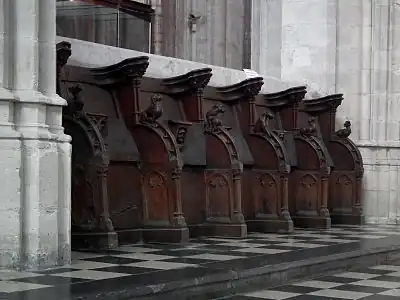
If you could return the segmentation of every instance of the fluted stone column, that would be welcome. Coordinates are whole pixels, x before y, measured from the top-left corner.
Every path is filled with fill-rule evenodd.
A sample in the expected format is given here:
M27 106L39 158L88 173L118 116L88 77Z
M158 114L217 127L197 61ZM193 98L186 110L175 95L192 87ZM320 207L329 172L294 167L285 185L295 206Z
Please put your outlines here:
M0 173L4 186L2 192L2 203L0 211L0 267L13 267L32 268L47 267L70 262L70 160L71 150L68 136L64 135L62 127L62 106L66 102L55 94L55 0L15 0L0 2L3 8L0 12L0 24L4 24L4 51L0 51L0 62L5 61L3 74L0 78L0 88L6 88L12 97L6 101L0 97L2 110L13 130L13 136L9 136L9 131L3 130L4 125L0 123L0 144L1 160ZM0 122L3 118L3 113L0 117Z

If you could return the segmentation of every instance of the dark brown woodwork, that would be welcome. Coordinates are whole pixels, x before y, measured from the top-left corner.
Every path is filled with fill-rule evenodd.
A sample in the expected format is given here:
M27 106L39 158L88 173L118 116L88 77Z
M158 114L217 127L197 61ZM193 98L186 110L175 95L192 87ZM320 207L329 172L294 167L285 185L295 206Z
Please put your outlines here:
M329 228L331 224L329 213L327 206L329 179L332 162L322 138L315 129L316 125L316 118L313 114L303 110L299 111L298 104L304 97L306 93L305 87L296 87L282 92L264 95L264 103L260 102L260 107L264 107L273 114L267 116L272 127L290 151L288 154L288 160L291 166L291 172L288 179L289 193L288 192L289 211L295 225L302 227L308 227Z
M350 121L345 121L341 129L335 131L335 124L337 107L343 102L343 94L336 94L320 98L304 101L303 105L305 110L312 112L317 118L317 129L324 140L334 164L330 176L328 205L331 217L333 223L348 224L361 224L364 222L363 208L361 201L361 188L363 173L363 163L361 155L358 148L349 138L351 131L351 125Z
M291 170L289 150L285 146L282 133L278 135L269 124L274 117L273 112L257 104L257 96L263 84L263 78L251 78L236 84L216 89L217 94L221 97L221 102L230 104L233 116L229 124L235 140L243 141L241 148L248 149L252 159L252 164L247 160L243 160L244 168L242 179L242 207L249 231L274 232L293 232L293 224L288 209L288 178ZM237 138L240 134L243 138Z
M139 183L142 199L142 232L144 241L187 242L189 237L189 232L182 212L181 195L181 175L183 163L178 143L174 135L163 120L165 116L164 101L164 96L156 93L149 95L141 95L140 90L141 79L148 65L148 57L138 57L131 59L125 60L115 65L91 70L95 80L114 94L116 101L114 105L119 108L121 119L127 127L136 144L140 154Z
M118 246L118 239L110 215L108 197L107 179L109 168L109 155L101 131L105 131L108 125L107 117L86 113L85 100L81 85L75 83L67 84L61 81L64 76L63 69L71 54L71 45L66 42L57 43L57 93L67 100L68 105L63 111L63 125L65 133L72 136L72 164L71 168L72 178L72 195L71 199L72 209L72 248L113 248Z
M167 121L170 127L176 134L176 138L181 147L184 164L182 176L182 200L183 210L192 236L206 235L211 236L223 236L244 237L247 231L241 208L241 179L243 167L239 159L240 153L237 143L233 136L229 133L222 120L222 116L226 113L225 106L215 101L205 108L203 96L204 89L211 77L211 69L206 68L192 71L183 75L163 80L164 93L173 101L174 111L170 108L170 117Z
M145 56L127 59L113 65L95 69L66 65L71 52L70 43L62 42L57 45L57 92L69 102L63 111L63 125L67 134L72 135L72 239L75 247L112 248L121 243L130 243L142 240L149 242L187 242L190 236L228 236L242 238L248 231L275 232L293 232L293 226L328 228L331 223L330 211L337 223L361 223L363 219L360 195L363 169L361 156L357 148L348 138L351 132L351 124L346 122L343 129L335 131L334 124L337 106L342 102L342 95L335 95L305 101L306 87L294 87L281 92L259 95L263 82L263 78L251 78L230 86L218 87L207 86L213 71L209 68L198 69L172 78L148 78L144 76L150 60Z

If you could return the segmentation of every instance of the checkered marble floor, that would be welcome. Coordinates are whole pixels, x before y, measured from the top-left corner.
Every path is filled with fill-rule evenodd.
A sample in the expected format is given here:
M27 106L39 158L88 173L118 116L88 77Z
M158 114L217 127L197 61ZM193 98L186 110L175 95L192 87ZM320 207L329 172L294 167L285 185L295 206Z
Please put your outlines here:
M304 258L338 253L360 248L371 243L390 243L396 240L400 246L400 226L387 226L347 226L335 227L329 230L308 230L298 229L292 234L273 234L251 233L244 239L211 238L197 239L184 246L163 244L146 244L123 246L115 250L102 253L74 252L72 256L73 260L70 266L48 270L25 272L20 272L9 270L0 270L0 297L7 298L10 294L25 293L35 291L49 291L53 288L64 286L84 286L89 282L98 282L99 286L112 282L113 285L133 282L139 286L145 284L152 284L198 276L202 276L211 270L220 270L232 268L236 266L251 268L251 263L268 259L268 264L275 264ZM360 299L355 295L363 295L368 296L376 291L383 296L389 293L400 293L400 284L393 279L400 279L400 267L388 266L387 270L379 269L370 269L384 275L378 276L372 270L367 277L361 277L358 281L350 276L363 276L358 274L349 274L335 277L337 282L333 281L328 289L319 281L305 282L306 286L294 285L288 291L276 290L252 295L264 299L282 299L286 296L301 297L301 293L292 291L304 291L309 294L306 299L315 299L308 297L322 295L341 295L342 299ZM375 288L374 292L358 292L360 286ZM354 298L343 298L350 293ZM352 287L347 294L346 287ZM382 288L379 284L386 285Z
M319 278L312 280L304 281L266 290L262 290L242 295L238 295L227 298L224 300L253 300L262 299L281 300L285 299L296 300L353 299L374 300L391 300L400 299L400 262L391 262L393 263L373 267L360 270L356 272L346 272Z

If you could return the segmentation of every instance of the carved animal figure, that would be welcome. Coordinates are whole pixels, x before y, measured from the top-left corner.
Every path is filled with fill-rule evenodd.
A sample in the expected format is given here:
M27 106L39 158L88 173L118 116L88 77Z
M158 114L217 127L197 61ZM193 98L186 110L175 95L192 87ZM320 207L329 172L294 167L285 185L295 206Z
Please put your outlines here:
M272 112L268 111L262 114L256 122L255 125L255 131L264 133L269 137L271 136L271 132L269 129L268 120L272 120L274 118L274 114Z
M68 106L63 109L64 113L74 115L74 114L78 114L83 110L84 104L83 97L81 93L82 89L82 88L79 84L69 87L68 86L67 93L67 98L66 96Z
M336 134L339 138L346 138L350 136L351 132L351 122L347 120L344 124L344 128L337 131Z
M300 128L300 132L302 135L309 136L316 132L316 126L315 121L316 123L316 117L312 116L311 115L308 119L308 124L311 126L307 128Z
M156 94L151 97L151 103L149 107L140 114L140 120L143 122L151 123L155 123L157 119L159 119L162 115L163 111L161 103L162 99L161 95Z
M225 114L225 107L221 104L215 104L206 114L207 125L209 130L213 131L217 130L223 126L223 123L220 117L224 112Z

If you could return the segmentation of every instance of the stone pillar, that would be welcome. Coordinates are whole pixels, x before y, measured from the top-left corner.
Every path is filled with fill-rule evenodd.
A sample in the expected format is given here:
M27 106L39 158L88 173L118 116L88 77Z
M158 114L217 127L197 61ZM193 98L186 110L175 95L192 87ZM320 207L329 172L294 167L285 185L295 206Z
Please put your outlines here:
M282 37L282 4L281 0L252 0L251 19L251 69L252 69L265 76L272 76L277 78L281 78L281 59Z
M3 105L5 114L15 130L13 138L6 135L0 123L0 135L2 156L0 177L4 183L3 198L4 203L0 212L0 267L13 267L30 268L49 267L70 262L70 160L71 150L68 136L64 135L62 125L62 106L66 102L55 94L56 65L55 54L55 0L14 0L12 1L1 1L3 16L0 15L0 24L4 24L4 52L0 51L0 61L6 61L0 87L6 88L11 92L12 98Z
M336 0L300 0L296 1L288 0L282 0L282 26L281 79L287 81L295 81L307 83L309 85L327 92L333 92L335 87L335 65L336 43Z

